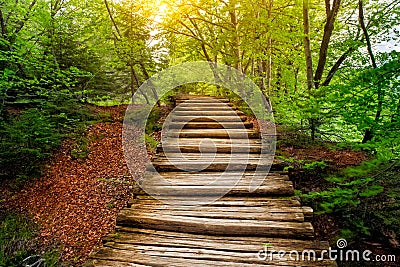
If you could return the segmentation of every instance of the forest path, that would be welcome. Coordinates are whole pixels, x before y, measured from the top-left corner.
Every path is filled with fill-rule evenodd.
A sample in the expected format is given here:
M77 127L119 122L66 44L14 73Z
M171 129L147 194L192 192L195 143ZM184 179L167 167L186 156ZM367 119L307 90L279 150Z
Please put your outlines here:
M249 187L255 174L260 175L258 170L269 169L268 155L263 155L261 135L246 118L244 114L231 105L227 99L218 99L210 97L195 97L179 96L177 100L178 108L173 111L166 136L153 161L154 171L149 170L141 183L146 192L141 191L130 204L128 208L122 209L117 220L117 232L104 238L103 246L92 253L85 266L275 266L336 266L336 263L328 259L316 260L307 260L309 253L305 254L306 260L301 260L303 251L314 251L319 259L322 250L328 249L329 243L314 241L314 229L310 222L313 212L311 208L303 207L294 194L293 185L279 163L274 161L270 171L255 192L249 192ZM277 251L287 251L286 255L280 257ZM298 251L299 259L294 254L288 255L292 251ZM260 157L268 160L260 161Z

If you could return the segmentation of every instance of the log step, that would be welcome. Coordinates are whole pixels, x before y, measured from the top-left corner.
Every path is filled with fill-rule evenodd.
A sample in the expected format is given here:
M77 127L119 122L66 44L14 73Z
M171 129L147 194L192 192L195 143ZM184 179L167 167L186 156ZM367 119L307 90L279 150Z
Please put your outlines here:
M252 129L187 129L177 130L171 129L165 133L165 137L182 138L215 138L238 139L244 139L248 138L255 139L260 139L260 133Z
M289 196L282 197L282 196L277 197L269 196L268 197L262 196L250 196L252 197L244 196L225 196L216 200L210 204L207 204L217 207L224 207L229 204L233 207L242 207L246 206L255 207L279 207L283 206L290 207L301 207L301 203L299 201L297 197ZM150 203L156 201L154 197L147 195L137 195L135 199L133 199L130 205L134 205L138 199L143 202L147 201ZM157 197L157 202L158 201L172 202L169 200L173 199L175 200L186 199L186 197L184 196L167 196L163 197ZM190 207L193 204L189 204Z
M183 216L203 218L220 219L265 220L270 221L304 222L304 216L302 207L270 206L261 206L257 207L243 206L230 206L227 200L225 206L215 206L212 204L205 206L185 205L187 206L175 205L169 205L157 200L150 201L146 200L136 200L133 204L131 208L124 210L126 216L135 217L139 218L143 214L151 213L163 217L168 215L173 216Z
M173 122L169 124L168 123L168 128L171 129L246 129L253 128L253 123L249 122Z
M158 171L163 172L186 171L190 172L197 171L211 171L213 172L218 171L223 172L228 171L232 172L237 171L242 171L266 170L271 169L271 171L277 171L282 170L278 160L274 164L273 156L267 155L261 157L257 154L227 154L230 156L225 156L225 154L212 154L202 153L201 155L193 153L184 153L180 154L168 153L166 157L162 154L153 160L153 165Z
M239 110L237 108L224 103L224 104L221 105L217 104L188 104L182 103L173 110L176 111L235 111Z
M171 210L155 210L136 212L130 209L123 209L118 216L117 223L120 226L126 226L167 231L176 231L178 232L217 235L250 236L277 237L289 238L312 239L314 236L314 230L310 222L276 221L270 220L269 215L260 218L254 219L247 217L242 213L237 214L235 218L227 218L229 214L222 218L223 214L214 213L214 217L209 214L200 215L191 210L184 212L179 212Z
M205 173L207 172L195 173L189 175L183 172L170 172L154 173L148 172L144 178L139 183L146 191L158 196L186 196L190 197L217 196L223 195L232 196L255 196L259 195L278 196L291 196L294 192L293 184L289 180L287 176L279 175L268 175L267 177L257 174L255 181L260 181L261 185L254 191L250 191L250 186L254 176L250 173L241 173L229 172L222 174L217 172Z
M188 103L182 102L177 106L175 107L180 108L195 108L193 109L200 108L229 108L235 110L237 110L237 107L234 106L230 103L213 102L207 103L200 103L202 102L194 103Z
M169 152L196 153L261 153L262 151L262 144L260 140L256 139L218 139L212 138L202 139L196 138L198 139L180 138L182 139L174 138L168 138L162 143L158 146L157 151L159 153L165 151ZM268 147L266 147L264 152L268 153Z
M177 105L181 103L228 103L231 101L228 99L220 98L202 97L201 98L183 99L176 99L176 103Z
M236 116L236 117L245 115L244 114L244 113L240 111L228 110L224 111L204 110L196 111L196 110L176 111L176 110L171 113L175 116L202 116L217 116L215 117L224 116Z
M172 121L181 122L208 122L238 122L242 121L243 122L247 120L247 116L215 116L211 115L205 116L206 115L198 116L181 116L171 115Z

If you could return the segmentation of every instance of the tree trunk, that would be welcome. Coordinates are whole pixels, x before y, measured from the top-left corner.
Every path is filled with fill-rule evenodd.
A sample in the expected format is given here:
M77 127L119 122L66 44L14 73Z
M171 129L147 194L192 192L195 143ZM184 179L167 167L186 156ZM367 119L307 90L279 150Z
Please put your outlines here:
M363 5L363 1L359 0L358 4L359 10L359 22L365 38L368 52L373 68L376 69L378 68L374 54L372 49L372 45L370 39L365 23ZM383 106L383 92L379 85L378 88L378 104L377 109L375 115L375 123L379 123ZM371 127L367 129L366 129L362 143L367 143L365 142L371 141L374 136L374 132L372 127Z
M314 77L314 82L315 88L318 88L321 82L326 63L327 57L327 52L329 47L330 39L332 35L334 29L334 25L340 6L341 0L334 0L331 8L330 0L326 0L326 11L327 17L325 25L324 30L323 38L320 47L318 65Z
M241 54L242 56L240 44L241 42L239 30L239 25L236 8L233 4L233 8L234 9L229 12L234 31L233 50L234 48L234 67L241 72L243 71L242 68L242 61Z
M306 61L307 83L307 88L310 90L314 88L313 75L313 68L312 55L310 37L310 29L309 8L309 0L303 0L303 15L304 37L304 50Z
M161 105L160 103L158 94L154 85L151 81L150 78L151 78L143 62L139 62L139 64L141 68L142 72L145 77L146 81L147 82L149 86L152 91L154 97L157 102L158 107L159 106Z
M266 84L268 96L271 92L272 72L272 41L271 34L268 35L267 46L267 55L268 55L266 67L266 76L267 84ZM268 10L268 20L270 21L272 16L273 0L271 0L269 1ZM271 32L271 29L269 29L269 32Z

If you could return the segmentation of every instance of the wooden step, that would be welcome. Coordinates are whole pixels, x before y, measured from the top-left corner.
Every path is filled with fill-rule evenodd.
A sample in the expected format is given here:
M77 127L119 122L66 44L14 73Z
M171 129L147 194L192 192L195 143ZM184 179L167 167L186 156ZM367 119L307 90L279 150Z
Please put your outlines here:
M230 172L246 170L250 171L258 169L263 170L271 168L271 171L280 170L282 166L273 163L273 157L268 155L261 157L256 154L252 154L241 156L241 154L227 154L230 156L226 158L225 154L213 154L209 155L204 152L200 158L198 154L192 153L183 153L182 156L180 154L175 157L173 153L169 153L167 158L161 155L153 160L153 166L159 171L187 171L191 172L200 170L207 171L232 171Z
M233 107L226 104L220 105L200 105L188 104L184 104L182 103L173 110L176 111L235 111L238 109L235 107Z
M229 103L230 101L229 99L219 98L213 98L205 97L203 98L183 99L176 99L176 104L178 105L181 103Z
M267 196L224 196L216 200L209 204L218 207L223 207L229 204L230 206L235 207L239 206L240 207L248 206L251 207L279 207L283 206L290 207L301 207L301 203L299 202L298 197L288 196ZM130 202L129 207L135 204L138 199L143 202L147 201L152 202L156 200L153 196L145 195L138 195ZM157 201L164 201L171 204L171 200L182 200L188 198L185 196L166 196L162 197L157 197ZM184 204L186 202L179 201ZM189 202L189 206L193 205Z
M290 196L294 194L293 184L289 180L287 176L277 175L264 175L256 174L257 181L262 181L255 191L250 191L250 185L254 178L252 172L239 173L231 172L222 174L217 172L212 173L202 172L189 175L183 172L170 172L154 173L148 172L144 178L140 183L141 187L146 189L146 191L158 196L186 196L190 197L217 196L223 195L232 196L255 196L259 195L278 196Z
M214 138L237 139L243 139L247 138L254 139L258 139L261 137L260 132L256 131L252 129L188 129L176 130L172 129L165 133L165 135L168 139L169 137L176 138Z
M168 138L160 144L157 148L157 152L160 153L164 151L171 152L194 153L257 153L261 153L262 149L262 145L260 140L256 139L213 139L209 138L205 140L200 138L195 139L183 138L180 139L176 138ZM267 151L268 147L263 150Z
M245 220L249 219L273 221L304 222L303 207L294 207L282 205L270 206L233 206L226 200L224 206L211 204L202 206L178 205L170 205L158 200L151 200L153 201L137 199L132 205L132 207L124 210L130 216L136 216L140 217L142 214L147 213L157 214L160 216L168 215L220 219L241 219Z
M211 110L202 110L198 111L194 110L186 110L184 111L173 111L171 115L176 116L194 116L198 117L211 116L219 117L220 116L235 116L237 117L242 116L245 114L244 113L240 111L228 110L217 111Z
M251 237L229 236L209 236L156 230L119 227L116 235L111 235L105 239L105 243L104 247L98 250L91 258L85 266L206 266L279 266L336 266L334 262L327 259L319 261L300 261L282 260L277 257L277 252L271 253L272 259L269 258L264 261L258 258L258 254L260 250L265 250L264 246L265 242L271 244L270 250L279 251L315 251L318 258L322 253L322 249L328 249L329 245L325 242L318 242L303 240L275 238ZM134 255L129 257L126 255Z
M246 129L253 128L253 123L249 122L172 122L168 124L168 128L171 129Z
M215 116L211 115L205 116L206 115L200 116L181 116L171 115L171 120L179 122L179 121L188 122L217 122L238 122L243 121L243 122L247 120L247 116Z
M237 218L225 218L221 219L208 216L198 215L193 211L188 210L186 214L179 213L169 210L157 212L154 210L149 211L135 212L130 209L123 209L118 216L117 223L120 226L125 226L142 228L169 231L174 231L188 233L219 235L248 236L292 238L311 239L314 237L313 227L309 222L285 222L262 219L258 219L246 218L238 213Z
M237 108L230 103L213 102L211 103L199 103L201 102L195 103L187 103L183 102L176 106L176 108L195 108L193 109L200 108L228 108L228 107L234 110L237 110Z

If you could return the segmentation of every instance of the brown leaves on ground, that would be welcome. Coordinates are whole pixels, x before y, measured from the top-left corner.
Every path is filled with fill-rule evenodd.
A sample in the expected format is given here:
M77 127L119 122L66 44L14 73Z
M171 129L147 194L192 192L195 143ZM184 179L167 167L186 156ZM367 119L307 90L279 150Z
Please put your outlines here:
M303 160L324 161L333 163L339 167L343 167L357 165L366 160L367 158L364 152L360 151L332 150L327 148L319 147L301 148L286 147L280 149L288 154L291 158L292 157L297 160Z
M14 197L5 199L3 205L11 209L27 213L31 215L41 228L40 236L45 244L58 239L62 246L61 258L77 266L83 263L92 249L101 243L101 238L114 230L116 218L119 212L126 204L132 196L136 177L131 177L129 170L125 162L122 146L122 119L126 106L116 106L118 107L96 108L96 112L104 112L112 116L113 122L109 123L99 123L89 127L87 137L90 142L88 146L89 151L87 159L72 159L71 154L74 142L70 140L65 142L51 160L43 177L26 185L22 191L13 193ZM136 157L132 164L137 166L136 176L138 176L145 171L147 155L141 155L133 142L129 148ZM138 136L138 132L133 132L132 136Z

